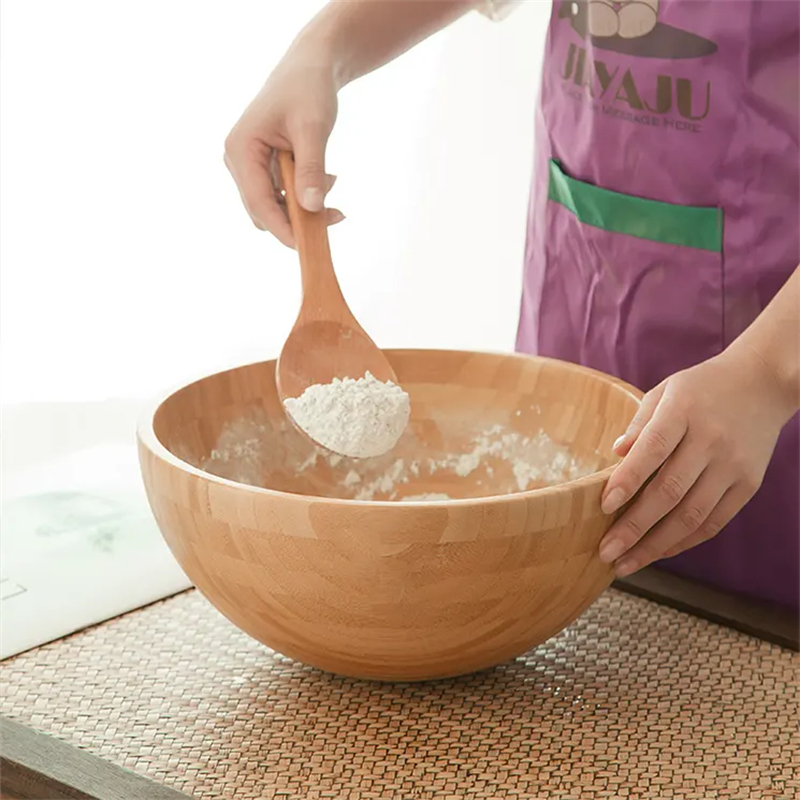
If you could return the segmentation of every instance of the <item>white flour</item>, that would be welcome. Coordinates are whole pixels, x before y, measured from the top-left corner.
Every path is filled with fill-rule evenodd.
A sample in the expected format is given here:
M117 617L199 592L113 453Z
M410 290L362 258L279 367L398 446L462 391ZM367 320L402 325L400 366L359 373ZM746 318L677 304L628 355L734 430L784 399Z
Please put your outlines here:
M412 422L392 453L369 459L354 459L342 457L315 445L284 421L271 422L263 411L253 410L250 417L232 421L221 430L215 450L197 466L206 471L237 482L305 495L369 501L418 502L503 495L576 479L607 465L599 453L589 460L578 460L563 446L556 443L542 430L526 435L497 423L475 428L473 423L451 416L437 420L436 426L442 441L459 442L458 448L446 449L429 444Z
M387 453L396 445L408 423L410 411L409 397L400 387L390 381L383 383L367 372L364 378L356 379L346 378L342 380L335 378L330 384L316 384L307 388L299 398L286 398L285 406L295 423L315 441L334 453L354 458L370 458Z
M429 461L430 473L443 469L452 470L457 476L465 478L483 465L486 458L495 458L511 466L518 491L525 491L531 484L540 483L549 484L565 480L572 480L586 473L585 469L565 448L557 446L542 430L532 436L524 436L516 432L508 431L500 425L495 425L476 435L472 441L472 446L467 452ZM485 467L489 475L493 474L493 467Z

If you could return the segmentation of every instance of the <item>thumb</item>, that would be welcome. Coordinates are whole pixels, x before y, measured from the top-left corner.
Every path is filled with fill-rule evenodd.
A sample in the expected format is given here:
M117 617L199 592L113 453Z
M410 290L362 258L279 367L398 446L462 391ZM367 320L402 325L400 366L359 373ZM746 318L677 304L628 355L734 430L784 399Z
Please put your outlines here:
M642 400L639 408L624 434L613 443L613 450L617 455L624 456L631 448L654 413L660 402L664 392L665 384L661 384L646 394Z
M329 181L325 172L325 150L329 133L324 126L307 124L298 128L292 139L295 164L295 188L300 205L310 212L320 212L324 207L324 200L329 187Z

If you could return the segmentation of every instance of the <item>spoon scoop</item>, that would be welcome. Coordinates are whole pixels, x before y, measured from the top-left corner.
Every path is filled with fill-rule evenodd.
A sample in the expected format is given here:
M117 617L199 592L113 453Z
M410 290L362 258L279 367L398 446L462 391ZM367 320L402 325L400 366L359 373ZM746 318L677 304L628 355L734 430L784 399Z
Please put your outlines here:
M383 353L358 323L346 303L334 271L328 236L327 223L324 212L312 213L300 206L295 191L295 170L292 153L281 151L278 156L287 209L299 256L302 284L302 305L296 321L284 345L277 363L276 378L278 393L284 405L287 398L299 398L312 385L329 384L335 379L359 379L370 373L377 381L398 383L396 374Z

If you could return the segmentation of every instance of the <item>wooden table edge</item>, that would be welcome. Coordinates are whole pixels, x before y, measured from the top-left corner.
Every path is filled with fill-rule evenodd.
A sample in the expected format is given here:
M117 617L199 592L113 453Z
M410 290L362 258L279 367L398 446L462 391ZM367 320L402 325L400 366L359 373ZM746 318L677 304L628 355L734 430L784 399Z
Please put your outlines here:
M613 587L733 629L791 650L800 651L800 616L791 610L768 602L731 594L691 579L685 578L655 567L649 567L626 578L615 581Z
M53 736L39 732L0 715L0 797L12 800L187 800L189 796L123 768L111 762L73 746Z

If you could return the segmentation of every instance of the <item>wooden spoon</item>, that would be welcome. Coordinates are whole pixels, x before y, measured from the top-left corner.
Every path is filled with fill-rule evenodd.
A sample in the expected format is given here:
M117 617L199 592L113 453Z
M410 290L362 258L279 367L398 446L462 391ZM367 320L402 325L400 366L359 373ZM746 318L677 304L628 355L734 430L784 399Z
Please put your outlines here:
M281 150L278 157L288 213L299 256L302 282L302 305L295 324L284 345L276 366L276 383L281 400L298 397L311 385L329 383L335 378L362 378L368 370L377 380L398 383L395 373L385 356L355 319L344 298L334 271L328 236L325 212L311 213L299 205L295 190L295 173L293 155Z

